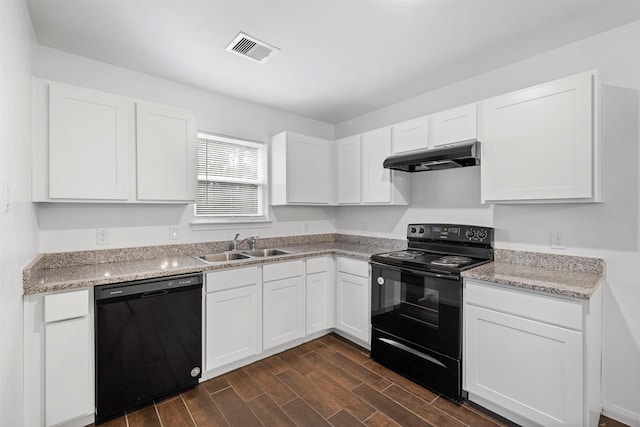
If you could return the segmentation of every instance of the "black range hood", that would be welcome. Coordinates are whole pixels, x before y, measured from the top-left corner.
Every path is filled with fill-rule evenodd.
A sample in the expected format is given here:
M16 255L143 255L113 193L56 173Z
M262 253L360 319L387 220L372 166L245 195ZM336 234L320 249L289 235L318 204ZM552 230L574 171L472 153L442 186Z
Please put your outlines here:
M480 142L476 140L469 140L432 148L414 150L396 154L386 158L383 164L384 168L393 169L408 172L415 172L446 169L480 165Z

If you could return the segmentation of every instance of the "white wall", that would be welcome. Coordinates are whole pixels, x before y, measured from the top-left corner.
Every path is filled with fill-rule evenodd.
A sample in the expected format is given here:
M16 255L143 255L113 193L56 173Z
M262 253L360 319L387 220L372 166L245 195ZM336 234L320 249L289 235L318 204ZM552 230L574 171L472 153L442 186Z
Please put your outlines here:
M22 268L37 252L37 229L30 195L31 75L31 55L35 40L29 15L24 1L0 1L0 187L8 185L10 206L7 213L0 206L0 426L19 426L23 424L23 361L21 348L23 344L22 284Z
M336 125L336 137L347 136L562 77L598 68L604 87L605 204L502 205L484 206L480 204L479 168L416 173L412 175L413 200L410 208L338 208L336 215L336 231L362 233L365 221L368 233L402 238L407 223L414 221L443 221L475 223L495 226L497 247L552 252L549 246L551 229L566 231L568 249L559 253L604 257L607 266L604 305L604 338L603 385L605 410L634 425L640 425L640 211L639 151L640 22L636 22L504 67ZM459 195L466 200L455 202L454 195Z
M193 205L179 206L86 205L82 204L41 204L36 207L40 238L40 252L51 252L194 242L231 239L236 232L258 234L264 237L334 232L334 208L277 207L270 210L271 223L249 230L242 224L203 231L194 231L188 226L193 217ZM333 126L328 124L232 98L128 70L49 48L39 46L36 53L33 74L41 78L149 101L193 111L196 115L199 130L269 142L270 136L286 130L333 140ZM96 228L109 228L111 244L107 246L96 246ZM180 225L180 240L169 240L169 225Z

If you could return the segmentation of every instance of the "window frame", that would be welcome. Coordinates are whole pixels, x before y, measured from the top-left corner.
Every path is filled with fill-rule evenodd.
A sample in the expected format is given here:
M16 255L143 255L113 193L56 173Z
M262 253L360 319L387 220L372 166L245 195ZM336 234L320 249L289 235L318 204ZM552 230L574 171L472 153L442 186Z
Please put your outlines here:
M257 184L262 187L262 215L241 214L235 215L210 215L197 213L197 197L193 207L193 219L190 224L193 229L206 229L210 226L229 224L248 223L267 223L271 222L269 218L269 184L268 179L269 175L268 150L267 144L263 141L225 135L199 130L197 133L198 143L197 151L199 151L201 139L215 140L223 143L258 147L263 169L261 184ZM225 178L218 181L223 182L246 184L248 181L241 179ZM198 183L203 180L199 179L201 175L198 175Z

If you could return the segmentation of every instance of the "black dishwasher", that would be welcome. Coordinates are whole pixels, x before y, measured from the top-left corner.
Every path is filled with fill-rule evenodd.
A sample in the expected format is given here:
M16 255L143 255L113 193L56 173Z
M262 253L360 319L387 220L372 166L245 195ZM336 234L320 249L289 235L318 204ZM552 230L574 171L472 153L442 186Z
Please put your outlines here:
M99 286L95 287L96 391L96 424L120 415L126 411L136 408L196 385L201 375L202 357L202 274L190 274Z

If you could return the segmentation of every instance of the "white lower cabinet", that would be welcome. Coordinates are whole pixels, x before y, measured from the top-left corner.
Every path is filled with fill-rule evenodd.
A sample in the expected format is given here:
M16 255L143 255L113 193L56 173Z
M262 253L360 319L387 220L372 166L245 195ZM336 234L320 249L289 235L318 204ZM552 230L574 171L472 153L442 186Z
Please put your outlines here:
M600 294L596 294L591 300L572 300L501 287L495 285L467 280L465 285L464 326L464 367L465 389L469 394L469 399L522 425L567 426L597 426L599 411L599 339Z
M25 396L25 426L84 425L93 422L94 404L94 385L92 296L90 290L80 290L53 294L25 296L24 307L24 332Z
M336 329L349 335L363 342L370 343L370 300L369 267L368 262L348 258L338 257L337 262L336 301Z
M305 282L304 273L304 261L300 260L273 264L267 264L263 266L263 349L269 349L304 336L305 323L304 318L304 286Z
M306 261L305 314L305 336L334 327L335 297L335 281L333 271L333 260L329 257L323 257L319 258L311 258Z
M255 354L259 353L259 275L257 266L209 273L206 276L206 286L207 292L205 317L206 321L205 334L205 366L208 371Z

